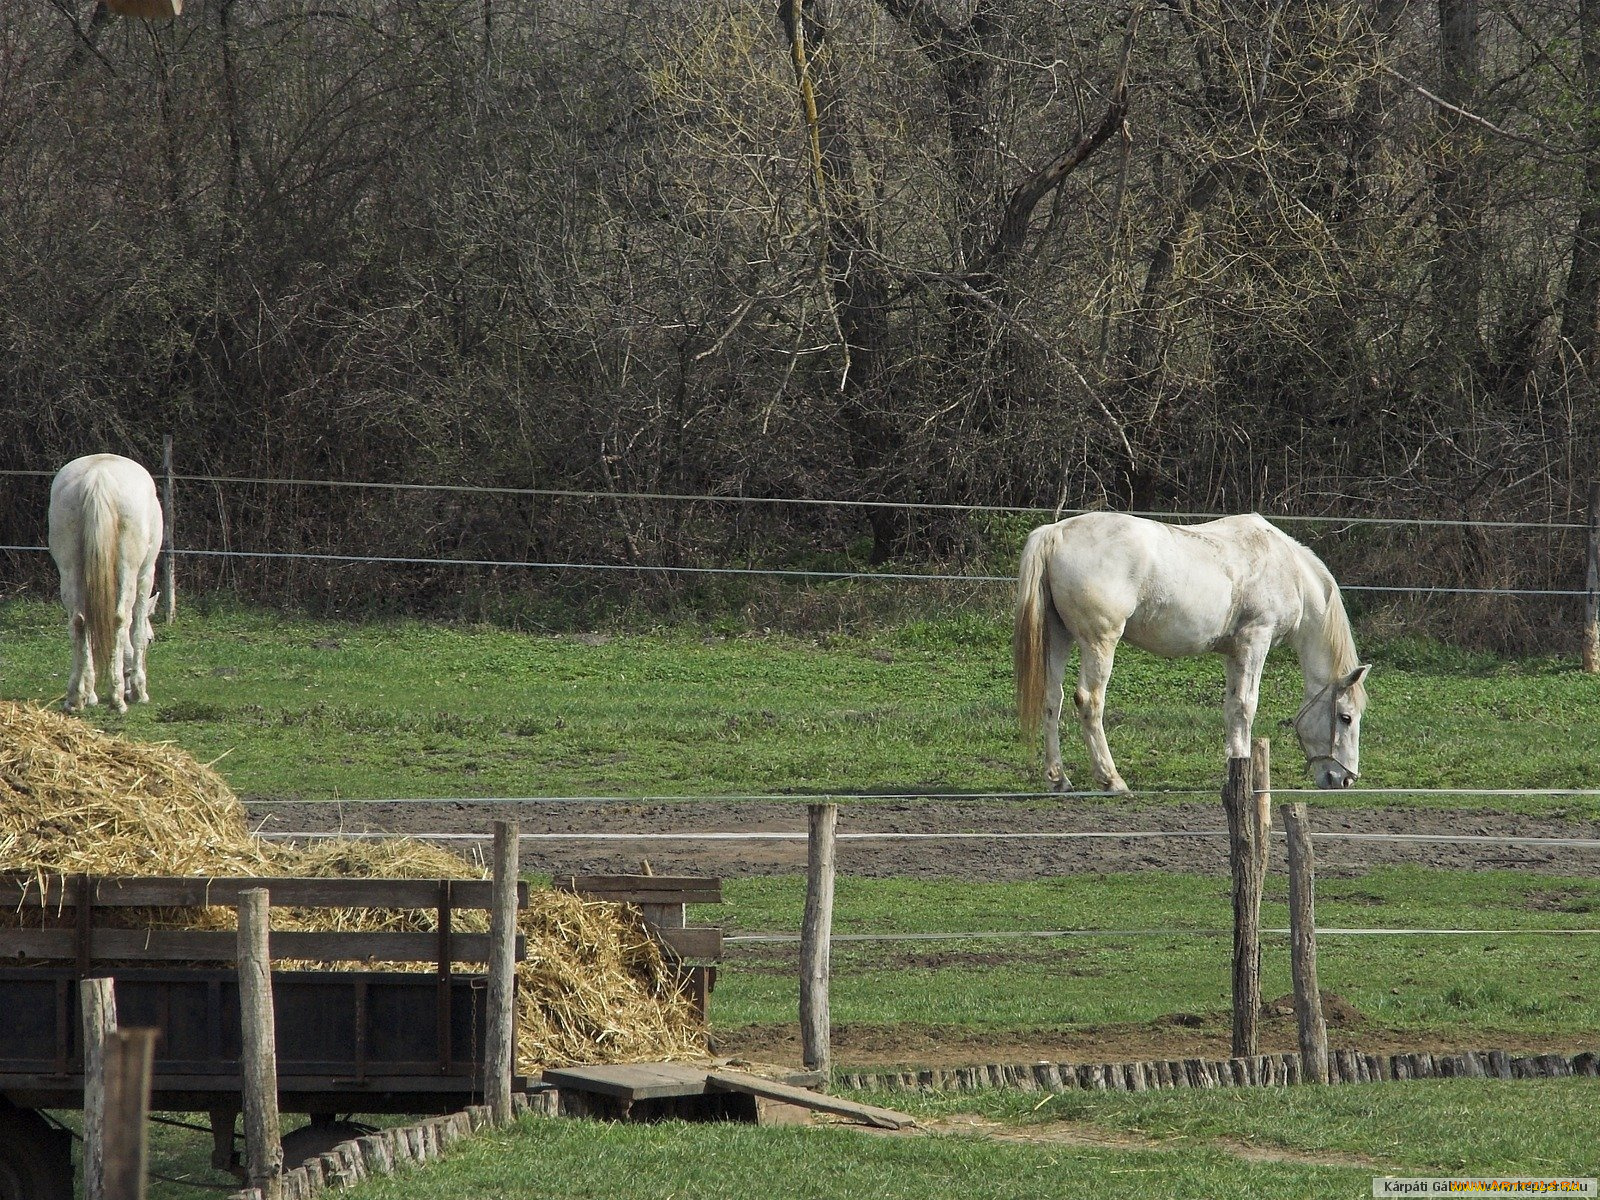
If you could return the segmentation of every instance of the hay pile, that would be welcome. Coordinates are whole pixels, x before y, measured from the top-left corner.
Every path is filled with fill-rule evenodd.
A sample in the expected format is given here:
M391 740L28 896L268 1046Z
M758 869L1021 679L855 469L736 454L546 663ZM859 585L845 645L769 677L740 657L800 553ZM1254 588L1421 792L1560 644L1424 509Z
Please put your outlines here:
M142 875L286 875L332 877L483 878L485 873L437 846L412 840L320 842L304 849L262 842L249 835L243 806L219 775L174 746L137 743L102 733L74 718L29 706L0 701L0 872ZM681 995L659 947L626 906L582 900L574 895L535 889L519 921L529 955L518 967L520 1071L569 1062L612 1062L693 1057L705 1054L705 1032L688 998ZM432 930L436 919L432 910L274 910L275 928L358 930ZM189 927L232 928L231 909L204 909L171 914ZM454 916L462 932L487 930L487 913L463 910ZM167 914L137 913L144 923L169 923Z

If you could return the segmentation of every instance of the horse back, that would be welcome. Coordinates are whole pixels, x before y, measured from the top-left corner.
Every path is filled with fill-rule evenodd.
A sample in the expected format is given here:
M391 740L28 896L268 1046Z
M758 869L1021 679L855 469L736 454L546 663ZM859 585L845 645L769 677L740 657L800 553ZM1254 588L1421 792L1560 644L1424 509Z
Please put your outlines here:
M1188 526L1173 525L1117 513L1089 513L1056 524L1056 551L1050 563L1050 583L1058 614L1075 635L1092 638L1122 637L1158 655L1179 656L1222 648L1244 629L1265 626L1275 640L1298 620L1300 611L1300 572L1290 539L1254 513Z

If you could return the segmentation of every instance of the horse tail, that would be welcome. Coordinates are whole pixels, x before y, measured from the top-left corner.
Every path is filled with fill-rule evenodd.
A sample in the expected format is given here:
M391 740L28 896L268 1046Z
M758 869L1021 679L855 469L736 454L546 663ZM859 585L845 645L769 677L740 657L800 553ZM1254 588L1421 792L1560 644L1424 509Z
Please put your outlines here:
M1013 654L1015 701L1020 724L1025 733L1034 734L1041 726L1044 702L1046 649L1047 559L1047 530L1039 529L1030 534L1022 555L1017 583L1013 636Z
M112 659L112 651L117 635L118 607L117 570L120 542L120 513L109 490L99 480L90 480L83 494L80 564L83 576L84 615L96 674L103 677ZM123 684L118 679L110 684L119 690Z

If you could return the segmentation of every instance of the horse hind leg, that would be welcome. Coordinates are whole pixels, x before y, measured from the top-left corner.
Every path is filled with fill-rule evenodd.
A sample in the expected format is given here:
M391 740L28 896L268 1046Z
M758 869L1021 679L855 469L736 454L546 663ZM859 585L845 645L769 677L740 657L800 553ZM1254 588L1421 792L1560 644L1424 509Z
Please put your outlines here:
M1107 743L1103 722L1106 690L1113 667L1116 639L1105 642L1080 641L1079 684L1073 696L1083 736L1090 757L1096 781L1107 791L1124 793L1129 790L1116 768Z
M1047 617L1046 650L1046 668L1042 720L1045 742L1046 784L1049 791L1060 793L1070 790L1071 783L1065 772L1060 745L1060 722L1064 699L1064 679L1071 646L1071 637L1052 612Z
M89 639L86 617L81 610L73 610L69 622L69 635L72 643L73 663L67 685L63 707L69 713L97 703L95 670L92 649Z

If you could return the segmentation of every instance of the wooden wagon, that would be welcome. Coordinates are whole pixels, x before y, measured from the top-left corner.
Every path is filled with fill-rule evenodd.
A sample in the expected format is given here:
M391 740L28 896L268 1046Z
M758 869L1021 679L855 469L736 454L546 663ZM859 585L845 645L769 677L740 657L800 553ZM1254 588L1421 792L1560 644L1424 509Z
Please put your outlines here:
M231 1168L242 1089L240 1003L234 931L173 928L173 910L234 906L245 889L266 888L273 907L425 909L435 912L433 931L273 931L269 944L273 960L356 968L273 970L280 1110L309 1115L310 1125L285 1140L285 1158L305 1157L353 1135L338 1114L450 1112L482 1099L486 980L480 965L489 961L489 935L457 931L455 913L491 906L491 882L474 880L2 876L0 886L16 927L0 929L0 1174L0 1200L52 1200L72 1197L70 1135L42 1116L42 1110L81 1108L84 1088L78 980L98 975L113 978L120 1025L158 1029L151 1102L155 1110L205 1112L211 1120L214 1166ZM157 924L129 910L164 910ZM520 884L517 906L526 906L526 884Z

